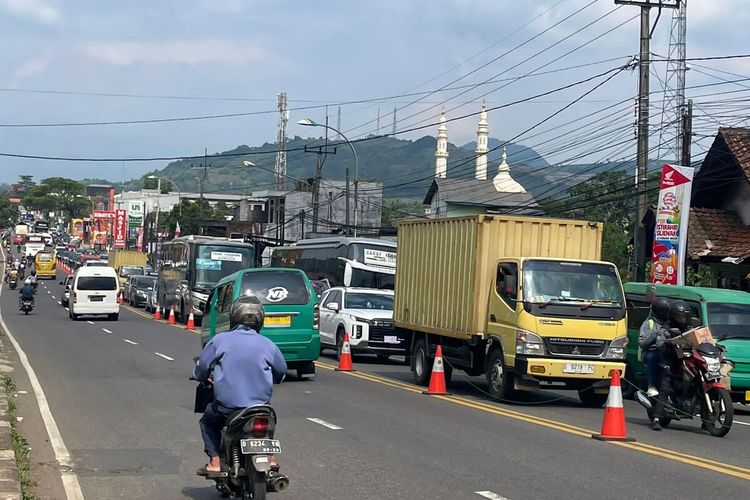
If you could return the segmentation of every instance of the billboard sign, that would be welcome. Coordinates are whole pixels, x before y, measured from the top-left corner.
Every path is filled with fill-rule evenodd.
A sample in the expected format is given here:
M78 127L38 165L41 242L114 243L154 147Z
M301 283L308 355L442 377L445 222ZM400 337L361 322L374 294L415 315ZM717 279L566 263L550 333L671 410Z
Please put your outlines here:
M129 201L128 203L127 216L128 226L132 228L139 227L143 227L144 217L144 203L141 201Z
M119 249L124 249L126 246L127 220L126 210L116 209L114 232L114 248Z
M678 285L684 285L685 279L684 261L687 243L687 236L691 194L694 171L692 167L677 166L665 164L662 169L659 190L658 206L656 216L656 222L652 254L651 283Z

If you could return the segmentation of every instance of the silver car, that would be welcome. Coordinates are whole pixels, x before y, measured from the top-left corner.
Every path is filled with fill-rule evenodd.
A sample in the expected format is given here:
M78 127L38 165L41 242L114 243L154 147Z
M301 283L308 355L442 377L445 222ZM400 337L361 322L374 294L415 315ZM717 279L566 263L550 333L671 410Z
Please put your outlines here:
M158 302L158 280L155 280L151 286L152 289L148 291L146 296L145 307L146 311L151 312L155 312L156 306Z

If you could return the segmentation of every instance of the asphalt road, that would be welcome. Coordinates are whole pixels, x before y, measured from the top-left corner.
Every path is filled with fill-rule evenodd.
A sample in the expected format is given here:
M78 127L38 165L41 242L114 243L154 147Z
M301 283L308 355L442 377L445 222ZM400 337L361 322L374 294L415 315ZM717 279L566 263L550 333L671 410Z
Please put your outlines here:
M588 436L600 426L602 410L583 409L571 394L536 393L519 404L497 404L482 396L482 380L455 375L450 397L426 397L412 383L407 368L396 364L378 364L364 357L355 357L355 374L332 372L333 358L322 357L315 381L298 381L292 378L276 388L273 404L280 418L277 433L285 448L279 459L292 484L289 490L274 497L294 499L447 498L502 498L574 497L580 499L661 497L665 498L746 497L750 486L750 426L736 425L724 440L701 433L693 421L656 434L646 427L642 409L631 402L626 403L629 431L639 442L625 445L597 442ZM84 496L91 499L130 498L218 498L211 484L195 475L194 470L205 462L197 424L199 416L192 413L193 385L186 379L200 347L199 336L123 309L118 322L95 319L72 322L58 302L61 286L51 280L40 285L36 308L30 317L18 314L16 293L4 289L0 306L3 318L36 371L62 435L72 455ZM750 424L750 411L736 417Z

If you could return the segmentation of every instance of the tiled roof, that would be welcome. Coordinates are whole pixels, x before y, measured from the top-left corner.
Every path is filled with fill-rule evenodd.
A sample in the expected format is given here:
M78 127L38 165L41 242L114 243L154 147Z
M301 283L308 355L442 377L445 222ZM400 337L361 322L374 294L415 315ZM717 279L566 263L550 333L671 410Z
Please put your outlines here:
M743 170L750 180L750 128L720 128L719 132L734 156L738 164Z
M690 258L697 259L703 256L719 258L730 257L738 257L742 258L750 256L750 226L744 226L737 214L731 211L719 209L697 208L691 208L690 212L688 236L688 251Z

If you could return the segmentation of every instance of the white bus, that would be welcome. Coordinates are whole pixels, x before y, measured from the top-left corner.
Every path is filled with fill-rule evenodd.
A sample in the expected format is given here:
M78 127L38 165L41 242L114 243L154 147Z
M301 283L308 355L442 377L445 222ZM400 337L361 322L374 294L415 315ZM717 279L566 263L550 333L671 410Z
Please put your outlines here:
M393 289L396 269L396 241L365 238L331 237L300 240L293 245L275 248L272 252L271 263L272 267L293 267L305 271L311 280L319 282L326 280L332 286L338 286L385 289Z

